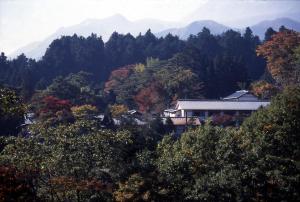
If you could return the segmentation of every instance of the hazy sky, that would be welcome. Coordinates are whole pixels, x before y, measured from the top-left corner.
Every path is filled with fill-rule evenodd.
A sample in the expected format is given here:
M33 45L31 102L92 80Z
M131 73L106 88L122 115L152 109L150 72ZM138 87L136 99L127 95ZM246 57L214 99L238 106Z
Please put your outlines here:
M221 8L221 11L226 10L230 13L225 14L216 9L214 13L210 10L215 10L215 2L220 2L224 3L225 0L139 0L0 0L0 50L8 54L17 49L32 42L42 40L56 31L60 27L78 24L83 21L90 18L95 18L99 19L113 15L118 13L123 15L130 20L135 20L145 18L151 18L160 19L166 21L180 21L183 19L187 20L189 15L194 14L198 20L199 12L194 12L199 8L208 2L213 5L210 9L202 10L199 14L203 13L208 18L224 23L224 19L232 14L231 10ZM246 2L253 1L268 2L271 0L226 0L230 2ZM248 10L246 5L245 11L241 9L234 9L239 11L238 16L246 14ZM289 0L280 0L288 2L285 4L288 5ZM253 10L257 9L252 4ZM267 6L264 11L269 10ZM270 2L270 7L274 4ZM235 7L232 3L230 7ZM278 2L279 0L272 0Z
M144 18L153 18L174 21L180 20L199 6L200 6L203 0L0 0L0 50L8 53L16 49L33 41L38 41L43 39L57 30L59 27L77 24L86 19L91 18L102 18L119 13L127 17L128 19L133 20Z

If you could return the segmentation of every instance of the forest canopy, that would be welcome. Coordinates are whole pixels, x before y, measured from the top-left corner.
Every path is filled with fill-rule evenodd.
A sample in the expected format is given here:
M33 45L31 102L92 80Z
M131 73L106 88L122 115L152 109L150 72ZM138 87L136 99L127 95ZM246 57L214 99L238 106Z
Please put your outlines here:
M0 201L202 201L300 201L300 171L300 138L300 46L299 33L282 27L278 33L268 28L264 42L254 35L249 27L243 34L232 30L227 31L220 35L213 35L205 27L199 34L190 36L185 42L172 34L159 39L149 31L136 37L126 34L113 33L108 42L104 43L101 38L94 34L86 38L75 35L62 37L52 42L41 60L36 61L23 55L9 61L3 52L0 57ZM239 126L216 125L210 118L197 127L185 125L185 131L180 135L174 133L175 127L171 119L162 120L158 113L181 98L219 98L229 94L238 89L248 89L259 98L272 100L270 105L253 113ZM146 116L142 121L137 118L141 116Z
M135 37L130 34L113 33L106 43L95 34L85 37L75 35L62 37L53 41L48 48L44 56L38 61L28 58L23 54L9 61L3 52L0 57L0 82L4 85L19 89L23 99L28 102L40 91L56 96L61 99L69 99L76 104L82 102L77 99L85 94L83 99L89 99L90 104L98 103L104 109L109 104L125 104L129 108L135 108L144 111L157 111L166 106L173 100L180 98L218 98L223 97L242 87L248 87L250 83L265 76L266 68L266 63L264 59L256 55L256 47L262 43L256 35L255 37L249 27L243 34L237 31L229 30L220 35L212 35L209 29L205 28L196 35L191 35L186 41L170 34L164 37L158 38L149 30L144 34ZM145 105L139 97L150 90L154 92L151 99L157 100L155 102L151 101ZM162 94L166 94L164 101L155 98ZM150 103L160 105L155 110ZM122 85L119 90L112 87ZM131 65L136 69L129 69ZM153 60L153 64L148 63ZM191 94L192 90L195 94Z

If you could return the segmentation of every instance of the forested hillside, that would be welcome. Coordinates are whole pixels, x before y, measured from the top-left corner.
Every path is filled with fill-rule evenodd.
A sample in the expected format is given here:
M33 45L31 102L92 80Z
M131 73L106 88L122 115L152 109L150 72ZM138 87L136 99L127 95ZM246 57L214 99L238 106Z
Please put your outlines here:
M119 88L131 85L127 90L132 91L130 95L135 96L145 87L149 87L148 82L154 82L155 87L164 89L163 93L168 95L165 103L174 98L196 97L217 98L224 96L242 87L246 87L252 82L263 76L265 71L265 61L256 55L255 49L261 42L258 37L254 36L249 28L242 34L231 29L220 35L212 35L208 29L204 28L198 35L192 35L185 41L169 34L163 38L158 38L153 35L150 30L143 35L135 37L129 34L125 35L113 33L107 43L103 42L101 38L94 34L86 38L75 35L71 36L64 36L52 42L42 59L38 61L28 58L23 54L14 59L8 61L4 53L1 54L0 63L0 80L2 84L16 88L20 90L25 100L29 100L37 90L44 90L58 82L58 77L66 77L72 73L85 72L90 75L89 85L94 91L95 95L106 101L107 89L105 90L105 84L111 77L112 72L127 65L141 65L145 71L139 72L142 76L138 76L137 72L129 77L137 76L137 79L126 79L126 83L122 84ZM179 77L174 78L175 73L182 70L189 71L192 77L198 81L189 83L195 87L200 87L193 96L188 92L175 92L183 85L189 85ZM136 102L120 99L120 95L116 95L118 104L126 104L131 108L139 107ZM151 68L146 60L155 60L156 64ZM67 85L60 85L61 90L72 91ZM176 89L171 89L165 85L177 85ZM174 84L165 84L170 81L174 81ZM111 89L114 94L119 90ZM162 80L159 84L156 80ZM133 80L132 84L128 83Z
M101 39L94 34L87 38L76 36L64 36L51 44L43 58L38 61L27 58L24 54L13 60L8 60L3 52L0 58L0 183L0 201L185 201L300 201L300 171L300 33L282 27L278 33L271 29L266 30L265 41L260 41L248 28L244 34L230 30L220 35L215 36L207 29L183 41L171 35L158 39L149 31L144 35L136 37L114 33L106 44ZM209 119L198 127L193 127L186 124L185 132L179 136L175 136L173 123L170 118L163 122L157 114L180 98L220 98L240 88L246 88L259 97L271 99L270 105L255 112L239 126L230 127L216 126ZM144 122L138 122L135 116L127 111L134 108L145 116ZM24 114L28 118L25 123Z

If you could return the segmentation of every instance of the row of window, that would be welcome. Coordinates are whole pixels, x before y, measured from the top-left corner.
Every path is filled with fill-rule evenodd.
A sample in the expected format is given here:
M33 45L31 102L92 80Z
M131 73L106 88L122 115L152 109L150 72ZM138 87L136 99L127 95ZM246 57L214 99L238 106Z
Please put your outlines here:
M191 111L187 111L186 110L185 115L189 117L191 116L196 117L204 117L206 116L206 112L208 112L207 116L208 114L209 118L210 116L214 116L221 115L221 114L233 116L237 115L237 111L238 113L239 116L249 116L252 112L251 110L235 111L237 110L226 110L222 111L216 110L209 110L205 111L201 110L195 110ZM178 114L179 116L181 115L179 114Z

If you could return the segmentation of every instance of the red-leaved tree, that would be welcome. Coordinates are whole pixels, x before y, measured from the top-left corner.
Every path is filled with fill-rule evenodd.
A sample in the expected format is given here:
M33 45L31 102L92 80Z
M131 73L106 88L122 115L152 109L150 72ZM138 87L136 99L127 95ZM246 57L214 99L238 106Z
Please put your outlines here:
M143 88L138 92L136 96L134 96L134 100L138 106L139 107L139 111L144 112L152 112L150 111L159 112L163 107L163 101L162 90L156 83L152 83L150 86Z
M43 98L37 111L37 117L43 120L51 120L52 123L59 121L68 121L72 119L72 115L71 110L72 105L70 101L68 100L63 100L53 96L47 96Z

